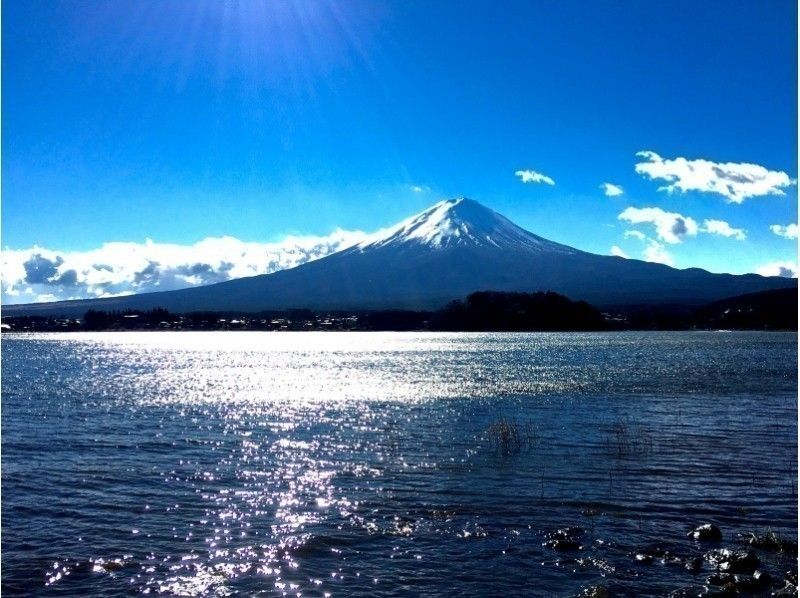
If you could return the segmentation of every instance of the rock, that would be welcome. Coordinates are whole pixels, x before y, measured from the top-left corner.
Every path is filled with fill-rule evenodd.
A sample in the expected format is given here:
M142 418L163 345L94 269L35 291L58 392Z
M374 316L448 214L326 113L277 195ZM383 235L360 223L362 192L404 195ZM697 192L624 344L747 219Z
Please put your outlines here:
M759 593L764 591L770 587L772 583L772 578L766 571L756 570L751 577L743 577L735 576L736 580L735 584L736 588L739 592L750 593Z
M729 573L741 573L752 574L758 567L760 562L757 556L751 551L735 551L728 549L718 549L707 552L705 556L706 560L722 572Z
M734 553L732 558L721 563L719 567L721 571L733 573L753 573L760 564L760 561L754 553L748 551L744 553Z
M799 585L798 584L798 577L797 570L791 570L786 572L785 576L785 580L795 586Z
M703 560L699 557L694 557L696 558L689 559L685 562L684 567L689 571L693 573L697 573L702 568L702 564Z
M757 590L762 589L769 587L772 583L772 576L768 572L761 570L757 570L753 573L752 580L752 587Z
M105 572L110 573L120 570L125 566L125 562L121 559L117 559L106 561L103 559L98 559L92 562L92 572L97 573Z
M543 545L557 551L567 551L578 550L582 547L579 541L571 539L552 539L544 542Z
M123 568L124 564L123 562L116 560L114 561L107 562L102 565L105 570L110 572L119 570Z
M584 589L580 595L581 597L592 598L609 598L610 594L606 588L602 586L591 586Z
M705 524L696 528L687 534L688 535L696 540L703 541L721 541L722 537L721 531L715 524Z
M657 544L651 544L642 550L643 553L659 557L669 554L669 551L662 546Z
M773 592L772 596L784 598L793 597L797 597L797 587L792 584L787 582L783 587Z
M797 596L797 582L798 578L796 570L787 571L784 577L784 586L773 592L772 596L789 597Z
M558 551L566 551L577 550L581 548L581 538L584 534L584 530L576 526L558 529L545 535L545 540L542 545Z

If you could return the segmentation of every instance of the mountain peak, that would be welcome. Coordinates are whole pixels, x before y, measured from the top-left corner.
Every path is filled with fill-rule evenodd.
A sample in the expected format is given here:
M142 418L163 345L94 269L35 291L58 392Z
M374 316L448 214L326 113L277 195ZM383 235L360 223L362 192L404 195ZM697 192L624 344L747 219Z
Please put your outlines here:
M377 232L356 247L362 249L392 246L418 246L436 249L458 247L480 247L517 250L555 251L561 253L573 253L574 249L544 239L519 227L503 216L474 200L464 197L458 197L441 201L396 225Z

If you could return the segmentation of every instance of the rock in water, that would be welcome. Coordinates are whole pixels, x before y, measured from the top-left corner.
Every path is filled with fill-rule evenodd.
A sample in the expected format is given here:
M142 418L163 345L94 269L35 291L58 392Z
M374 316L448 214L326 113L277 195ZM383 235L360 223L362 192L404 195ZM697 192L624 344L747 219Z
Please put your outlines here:
M687 560L684 565L687 570L693 573L699 572L702 567L702 560L700 557L696 557Z
M575 526L558 529L545 535L545 541L542 545L558 551L577 550L581 548L581 537L585 533L582 528Z
M652 564L653 560L653 555L640 553L635 555L635 560L642 564L648 565Z
M696 540L705 541L720 541L722 538L721 530L714 524L704 524L691 531L688 535Z
M720 572L727 573L742 573L751 574L757 569L760 564L759 558L752 551L733 551L729 549L718 549L706 553L705 557L707 561L717 568Z

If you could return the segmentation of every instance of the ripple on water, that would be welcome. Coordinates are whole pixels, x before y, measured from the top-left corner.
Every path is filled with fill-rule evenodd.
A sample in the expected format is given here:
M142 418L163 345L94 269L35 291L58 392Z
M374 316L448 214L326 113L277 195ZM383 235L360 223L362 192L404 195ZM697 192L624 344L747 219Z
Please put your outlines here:
M546 595L576 595L598 584L617 595L660 595L681 587L703 587L707 573L683 567L709 549L685 534L705 521L721 526L725 547L741 532L763 532L767 527L796 540L796 338L792 335L752 333L509 334L107 333L3 337L3 592L120 595L134 591L173 595L421 595L541 592ZM506 452L489 442L485 431L500 418L519 423L534 440ZM760 560L778 581L792 562L786 553L765 551ZM567 527L575 530L575 543L547 544Z

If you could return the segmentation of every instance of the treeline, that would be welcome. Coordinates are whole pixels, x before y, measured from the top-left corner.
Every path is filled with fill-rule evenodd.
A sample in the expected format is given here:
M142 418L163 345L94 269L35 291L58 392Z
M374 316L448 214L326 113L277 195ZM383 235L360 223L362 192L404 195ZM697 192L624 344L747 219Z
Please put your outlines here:
M609 329L610 323L599 311L584 301L573 301L562 295L552 292L516 293L492 292L488 291L472 293L463 301L454 301L442 310L434 313L431 322L431 329L457 331L589 331Z
M452 302L439 311L409 311L399 310L315 312L305 308L244 314L231 312L194 312L176 315L162 308L145 311L110 311L88 310L82 319L33 316L3 318L3 331L199 330L296 330L403 331L421 330L442 331L568 331L733 329L746 330L797 330L797 292L794 288L739 296L699 307L679 306L630 306L601 312L586 302L575 301L554 292L512 293L486 291L473 293L462 300Z
M642 330L681 330L704 329L753 330L798 330L798 290L789 288L742 295L714 302L698 307L692 307L676 305L656 306L629 306L618 311L623 319L622 326L627 329Z
M381 310L358 312L341 311L320 313L305 309L262 312L255 314L200 312L176 315L160 308L144 312L106 312L90 310L83 319L85 330L170 328L191 329L306 330L326 330L403 331L421 330L444 331L587 331L608 329L609 325L600 312L585 302L575 302L554 292L523 293L477 292L469 295L464 301L455 301L438 311Z

